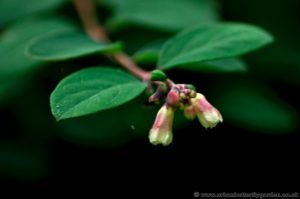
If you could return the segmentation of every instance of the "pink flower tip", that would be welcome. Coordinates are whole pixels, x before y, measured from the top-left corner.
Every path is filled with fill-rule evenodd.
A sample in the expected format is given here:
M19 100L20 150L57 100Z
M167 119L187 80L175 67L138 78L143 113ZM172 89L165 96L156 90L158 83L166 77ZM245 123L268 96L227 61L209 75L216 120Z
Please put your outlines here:
M163 105L162 107L157 114L155 121L152 128L151 129L149 135L149 141L154 145L156 145L161 144L165 146L169 145L172 141L173 137L172 132L172 128L174 116L174 111L172 107L167 107L167 105Z

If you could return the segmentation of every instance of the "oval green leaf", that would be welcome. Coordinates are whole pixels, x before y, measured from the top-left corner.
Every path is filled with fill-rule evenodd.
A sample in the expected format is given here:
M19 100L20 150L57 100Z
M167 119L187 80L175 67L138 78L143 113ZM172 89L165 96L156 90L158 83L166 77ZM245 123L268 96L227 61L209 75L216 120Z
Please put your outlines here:
M106 53L114 52L119 51L121 47L120 43L107 44L101 42L97 42L91 39L85 34L78 30L72 29L74 30L66 30L55 32L50 33L37 38L32 41L27 48L26 53L29 57L41 60L51 61L68 59L95 53L97 52Z
M257 27L244 24L225 23L223 24L217 24L205 26L198 26L185 30L169 40L165 43L160 53L159 66L164 69L169 69L173 67L192 63L208 61L233 57L241 55L257 49L273 41L272 36L265 31Z
M187 70L200 72L219 73L243 72L247 71L247 67L246 63L242 60L238 58L229 58L227 59L215 60L197 63L187 64L178 67L183 70ZM134 53L133 58L138 64L154 64L158 61L159 57L159 53L165 41L163 40L158 40L149 43L136 52Z
M146 84L138 80L132 76L120 70L109 68L100 67L98 68L90 68L79 71L67 77L61 81L51 95L50 99L51 109L54 116L58 120L81 116L112 108L123 104L134 98L144 91Z

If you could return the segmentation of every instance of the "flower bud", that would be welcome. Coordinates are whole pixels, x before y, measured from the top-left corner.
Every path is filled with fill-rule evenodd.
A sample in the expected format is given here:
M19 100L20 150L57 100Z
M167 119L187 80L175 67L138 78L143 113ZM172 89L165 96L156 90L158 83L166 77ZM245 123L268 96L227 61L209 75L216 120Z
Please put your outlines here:
M180 94L180 99L183 100L187 99L186 93L185 95L182 91Z
M154 124L150 131L149 136L150 143L152 143L154 145L161 144L165 146L169 145L172 141L173 137L172 132L172 127L174 116L174 111L172 107L167 107L167 105L163 105L162 107L157 114Z
M151 73L151 80L154 81L164 81L168 78L164 72L160 70L153 70Z
M201 124L206 128L211 128L215 127L218 123L223 121L223 120L222 116L218 110L214 107L206 100L205 96L199 93L197 93L196 97L191 99L191 101L197 116Z
M191 120L195 119L196 115L196 113L193 106L191 105L187 106L185 106L183 110L184 111L184 115L187 119Z
M180 97L178 91L174 90L176 89L171 89L168 94L166 100L168 105L172 106L176 106L178 103L180 99Z
M159 103L160 95L160 93L158 92L156 92L148 98L148 100L150 103L154 102L155 103Z
M190 98L194 98L198 95L197 94L194 90L191 90L191 92L189 96Z
M194 85L190 84L186 84L186 87L191 90L196 91L196 87Z

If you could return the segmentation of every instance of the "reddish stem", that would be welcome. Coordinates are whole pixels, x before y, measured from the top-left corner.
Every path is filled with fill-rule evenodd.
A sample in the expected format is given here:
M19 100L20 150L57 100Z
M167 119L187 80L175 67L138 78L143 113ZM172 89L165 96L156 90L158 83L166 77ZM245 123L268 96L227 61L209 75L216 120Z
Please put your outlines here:
M98 20L96 13L96 6L94 0L73 0L74 3L81 21L87 34L93 39L97 41L109 41L109 40Z
M99 41L109 42L109 39L104 29L97 19L96 10L96 8L94 0L73 0L81 21L87 34L94 40ZM134 62L127 54L123 52L119 52L112 55L112 58L123 67L133 74L134 75L144 81L149 82L151 77L150 72L144 70L134 63Z
M122 52L121 52L113 55L114 59L122 66L132 73L134 75L138 77L144 81L150 81L151 77L151 76L150 72L148 72L142 69L134 63L134 61L126 54Z

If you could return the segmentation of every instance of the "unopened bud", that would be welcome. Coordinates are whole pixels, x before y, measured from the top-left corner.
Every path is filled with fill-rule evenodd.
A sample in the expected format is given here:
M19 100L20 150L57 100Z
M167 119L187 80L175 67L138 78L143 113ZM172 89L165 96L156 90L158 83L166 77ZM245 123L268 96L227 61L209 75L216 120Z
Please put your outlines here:
M180 98L183 100L187 99L187 96L183 93L181 91L180 96Z
M190 84L186 84L186 87L191 90L196 91L196 87L194 85Z
M173 89L171 89L168 94L167 97L167 99L166 100L168 105L172 106L176 106L178 103L180 99L180 97L178 91L177 91Z
M160 92L156 91L155 93L148 98L148 101L151 103L159 103L159 101L161 96Z
M190 98L195 98L197 94L194 90L191 90L190 95L189 94Z
M180 102L178 106L180 110L184 110L185 108L185 107L184 103Z
M151 73L151 80L154 81L164 81L168 78L164 72L160 70L153 70Z
M191 105L187 106L186 106L183 111L184 111L184 115L187 119L191 120L195 119L196 115L196 113L193 106Z

